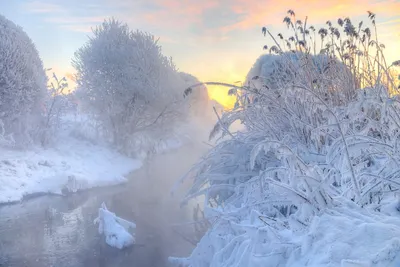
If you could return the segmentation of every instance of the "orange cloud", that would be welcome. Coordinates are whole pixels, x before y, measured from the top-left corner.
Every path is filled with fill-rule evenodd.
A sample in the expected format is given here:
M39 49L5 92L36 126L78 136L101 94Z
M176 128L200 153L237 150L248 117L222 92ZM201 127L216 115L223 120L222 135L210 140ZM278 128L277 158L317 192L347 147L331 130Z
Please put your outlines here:
M236 29L245 29L256 26L261 26L267 24L273 24L282 23L283 16L287 10L292 9L303 19L307 16L312 23L323 23L329 19L335 19L339 17L351 17L361 15L366 15L368 10L377 14L378 18L389 16L394 16L399 15L400 6L400 2L396 1L384 1L358 0L354 1L342 0L318 1L314 0L302 1L283 0L277 1L242 0L236 0L233 5L232 11L245 15L244 19L237 23L226 27L222 30L229 31Z
M313 0L302 1L286 0L275 1L269 0L264 1L256 0L205 0L201 1L195 0L149 0L145 3L138 0L130 2L110 0L110 4L123 6L124 10L119 16L123 20L136 27L150 27L152 32L162 34L167 31L182 32L180 42L187 44L191 42L199 42L203 44L216 43L229 39L232 31L244 31L252 28L266 25L283 26L282 20L287 10L291 9L295 11L299 19L303 19L307 16L310 24L317 24L324 23L328 20L335 20L340 17L349 17L362 16L366 19L368 9L377 14L377 23L388 17L399 16L400 2L393 0L384 1L376 0L331 0L327 1ZM145 6L147 3L152 7L133 16L131 14L132 10ZM391 24L399 24L398 18L390 21ZM218 14L215 16L207 16L211 12Z
M378 26L382 25L395 24L400 24L400 18L398 19L394 19L379 23L378 22Z
M307 15L311 24L323 23L328 19L334 20L339 17L365 15L368 9L377 14L378 19L391 16L399 16L400 2L395 0L382 1L378 0L331 0L327 1L313 0L302 1L286 0L275 1L269 0L264 1L256 0L151 0L144 1L104 0L102 5L95 5L96 8L87 8L87 10L96 10L102 6L101 15L108 14L109 10L118 10L118 17L136 27L151 27L160 33L166 29L183 30L187 29L194 30L196 35L212 35L216 34L225 35L234 30L244 30L254 27L258 27L268 24L277 24L281 25L283 17L288 9L294 10L302 20ZM57 23L70 30L84 32L89 32L90 28L108 16L75 15L59 5L54 4L47 0L42 0L48 2L32 1L25 4L25 10L36 13L50 13L47 21ZM228 20L223 23L214 23L217 18L205 16L211 9L217 14L229 14L229 18L236 17L232 22ZM390 23L400 23L398 19Z

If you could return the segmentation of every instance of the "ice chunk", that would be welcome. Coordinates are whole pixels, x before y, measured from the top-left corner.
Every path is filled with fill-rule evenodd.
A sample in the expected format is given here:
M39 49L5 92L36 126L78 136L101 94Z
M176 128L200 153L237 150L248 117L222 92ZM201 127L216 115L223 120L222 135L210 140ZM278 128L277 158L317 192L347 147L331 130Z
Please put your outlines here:
M98 217L94 220L94 224L99 224L98 230L100 234L105 236L105 240L108 245L116 248L121 249L132 245L135 243L135 239L134 234L129 233L129 229L130 230L136 229L136 224L132 222L120 218L113 213L109 211L103 202L100 209L99 207Z

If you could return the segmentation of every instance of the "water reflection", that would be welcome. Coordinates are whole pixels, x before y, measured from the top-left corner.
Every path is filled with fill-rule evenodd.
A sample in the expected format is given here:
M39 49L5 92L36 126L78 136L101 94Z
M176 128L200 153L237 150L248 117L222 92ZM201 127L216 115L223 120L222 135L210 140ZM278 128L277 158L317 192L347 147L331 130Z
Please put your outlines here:
M0 233L1 255L4 266L39 266L61 266L86 266L84 258L99 258L101 255L97 252L100 241L93 223L100 201L98 197L99 195L104 201L111 192L101 192L101 190L96 190L96 192L87 192L65 198L53 196L45 196L34 199L18 204L0 207ZM94 266L107 266L105 265L91 265ZM98 194L95 196L90 196L94 194Z

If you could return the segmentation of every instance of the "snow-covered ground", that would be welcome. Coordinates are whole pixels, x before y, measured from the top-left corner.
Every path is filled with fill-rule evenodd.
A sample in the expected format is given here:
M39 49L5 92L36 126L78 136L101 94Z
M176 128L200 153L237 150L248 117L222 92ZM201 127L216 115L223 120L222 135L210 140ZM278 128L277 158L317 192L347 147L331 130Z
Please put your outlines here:
M56 142L47 148L37 147L24 151L0 148L0 203L18 201L27 195L41 193L50 193L61 194L67 192L75 192L79 190L102 186L119 184L127 181L125 176L141 166L141 161L126 157L101 144L97 144L81 137L76 134L78 124L68 116L64 122Z

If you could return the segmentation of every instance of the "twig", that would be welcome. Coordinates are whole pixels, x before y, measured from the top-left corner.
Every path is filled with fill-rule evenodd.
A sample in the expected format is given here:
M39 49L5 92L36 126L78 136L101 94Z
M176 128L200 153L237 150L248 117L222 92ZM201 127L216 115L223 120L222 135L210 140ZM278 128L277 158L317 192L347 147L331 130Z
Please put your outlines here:
M235 139L234 135L231 133L230 132L225 126L221 120L220 117L217 112L215 107L213 107L214 113L216 114L218 121L218 122L223 130L227 133L234 139Z

